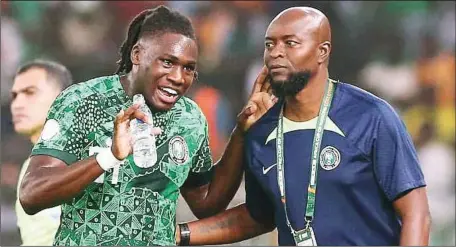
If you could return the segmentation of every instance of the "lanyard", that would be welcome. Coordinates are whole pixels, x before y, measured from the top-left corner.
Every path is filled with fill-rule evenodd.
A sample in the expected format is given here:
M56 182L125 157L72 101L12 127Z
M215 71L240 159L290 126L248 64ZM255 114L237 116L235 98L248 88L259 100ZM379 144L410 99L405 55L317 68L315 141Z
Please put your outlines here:
M317 183L317 173L318 169L317 166L320 154L320 147L323 135L325 122L330 108L335 88L335 82L330 79L329 80L326 87L324 96L321 104L312 146L310 179L308 187L308 192L306 210L305 214L306 228L308 228L313 219L315 206L315 198ZM284 207L286 222L293 234L295 231L291 225L288 216L287 211L285 189L284 160L284 147L283 124L283 105L280 112L277 130L276 142L277 156L277 172L279 189L282 203Z

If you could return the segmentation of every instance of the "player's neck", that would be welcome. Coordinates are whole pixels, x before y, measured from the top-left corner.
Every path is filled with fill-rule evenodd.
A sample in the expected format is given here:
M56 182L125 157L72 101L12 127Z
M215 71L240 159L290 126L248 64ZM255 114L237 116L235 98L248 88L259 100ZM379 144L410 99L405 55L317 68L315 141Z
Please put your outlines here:
M120 82L124 90L128 96L133 97L133 83L134 79L131 72L127 74L122 76L120 76Z
M33 132L34 133L30 135L29 138L32 144L35 145L38 141L42 131L43 127L42 125L38 130Z
M320 105L323 97L326 85L328 78L328 73L326 72L311 78L306 87L293 97L286 97L286 106L284 110L284 116L290 120L300 122L307 121L316 117L317 117L320 109Z

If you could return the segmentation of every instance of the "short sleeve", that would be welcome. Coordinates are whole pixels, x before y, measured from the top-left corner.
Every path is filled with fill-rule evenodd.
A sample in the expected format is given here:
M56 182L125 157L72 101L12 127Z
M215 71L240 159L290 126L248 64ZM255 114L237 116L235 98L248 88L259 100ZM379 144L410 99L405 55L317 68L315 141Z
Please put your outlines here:
M206 120L204 118L203 134L202 141L197 151L193 160L192 165L191 172L195 173L199 173L206 172L212 169L213 163L210 149L209 145L208 128L208 124Z
M80 96L77 85L73 85L65 90L56 98L48 112L47 118L40 137L38 141L34 146L31 153L31 156L38 155L47 155L61 160L69 165L75 162L81 158L81 151L84 145L84 130L80 127L84 121L83 114L79 108L80 100L79 101Z
M388 199L392 201L396 199L403 193L416 188L426 186L425 181L418 159L417 153L410 136L403 122L393 109L389 107L381 110L382 117L379 121L375 137L373 143L373 157L374 167L377 179Z
M266 222L270 222L270 219L273 218L274 213L274 209L272 203L270 199L249 169L247 168L245 171L245 180L246 202L246 206L252 218L256 221L260 223Z
M191 168L187 179L183 187L196 187L204 185L208 183L212 180L213 172L213 162L209 145L208 128L208 124L205 118L203 117L204 122L203 129L203 134L201 143L198 148L192 162Z

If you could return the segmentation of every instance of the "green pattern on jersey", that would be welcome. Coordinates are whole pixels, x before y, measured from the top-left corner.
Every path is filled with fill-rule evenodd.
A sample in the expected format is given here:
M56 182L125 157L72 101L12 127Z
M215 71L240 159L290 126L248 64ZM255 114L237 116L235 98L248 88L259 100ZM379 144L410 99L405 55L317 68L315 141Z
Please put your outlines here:
M170 111L153 114L154 125L162 128L163 132L156 139L158 160L156 164L149 168L136 167L131 154L118 171L118 182L115 183L113 168L106 172L70 202L62 205L61 225L56 235L54 245L72 246L77 245L93 246L98 245L175 245L175 224L176 206L180 188L190 172L197 173L207 172L212 168L212 162L208 142L207 121L197 105L188 98L182 97ZM69 164L87 158L103 148L109 148L112 142L113 120L119 111L132 105L132 101L125 93L119 81L119 77L117 75L97 78L83 83L76 84L64 91L55 101L49 112L47 121L39 141L32 150L32 155L44 154L58 158Z

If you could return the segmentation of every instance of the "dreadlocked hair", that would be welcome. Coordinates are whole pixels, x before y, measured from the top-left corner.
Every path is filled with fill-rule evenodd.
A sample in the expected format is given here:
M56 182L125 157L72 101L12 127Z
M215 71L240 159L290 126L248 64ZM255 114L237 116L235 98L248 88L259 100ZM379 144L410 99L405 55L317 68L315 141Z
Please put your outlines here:
M118 67L116 74L131 72L132 64L130 57L131 51L133 47L137 42L139 38L146 34L149 35L160 35L164 33L174 33L181 34L196 41L196 36L192 25L190 19L180 13L165 6L161 5L153 9L147 9L138 14L131 22L129 26L127 35L119 50L120 60L117 61Z

